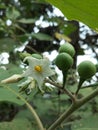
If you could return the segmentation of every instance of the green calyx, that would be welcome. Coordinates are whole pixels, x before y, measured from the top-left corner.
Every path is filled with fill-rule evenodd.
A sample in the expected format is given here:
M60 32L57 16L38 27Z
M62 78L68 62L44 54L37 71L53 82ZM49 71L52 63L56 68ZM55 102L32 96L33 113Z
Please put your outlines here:
M72 66L73 62L73 59L69 54L65 53L61 53L56 57L55 62L56 66L62 71L68 71L68 69Z
M36 53L32 54L32 58L33 57L37 59L42 59L42 56L39 54Z
M60 52L58 53L63 53L63 52L67 53L71 56L73 57L75 54L75 50L73 46L69 43L68 42L60 46L58 51Z
M96 67L91 61L85 60L87 61L84 61L79 64L77 69L79 74L80 78L85 80L90 78L95 75L96 71Z

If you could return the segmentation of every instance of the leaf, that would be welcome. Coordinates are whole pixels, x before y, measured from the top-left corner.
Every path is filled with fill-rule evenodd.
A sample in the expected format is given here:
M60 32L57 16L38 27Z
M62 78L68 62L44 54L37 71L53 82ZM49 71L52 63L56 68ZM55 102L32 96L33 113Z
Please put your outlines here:
M3 101L5 101L15 103L19 105L23 105L25 103L22 101L14 94L8 89L5 87L8 85L3 85L5 86L4 88L1 84L0 87L0 102ZM5 70L1 69L0 70L0 81L11 76L15 73L17 73L18 74L22 72L22 69L13 65L8 66L12 69ZM10 84L11 89L18 93L19 89L17 86L16 82L15 84Z
M96 116L89 116L88 118L82 119L79 121L75 121L72 126L72 130L97 130L98 128L98 115L94 115Z
M31 116L31 112L26 108L24 110L23 108L21 112L20 110L16 115L15 118L24 118L25 119L26 118L32 120L34 120L34 118L35 117Z
M0 130L33 130L32 127L31 123L30 122L30 121L25 118L20 118L22 119L18 118L16 119L15 119L11 122L6 122L0 123Z
M56 0L47 0L45 1L49 2L55 6L60 9L65 16L66 17L70 20L77 20L82 22L95 30L98 29L98 0L85 0L87 1L83 0L82 1L80 0L73 0L75 1L69 0L61 0L63 1L59 0L55 1Z
M22 35L18 35L16 36L20 41L24 43L26 40L27 42L28 36L24 34Z
M19 105L23 105L25 103L19 99L19 98L6 88L0 86L0 102L4 101L14 103ZM15 90L17 93L18 91L17 89L17 91ZM12 87L12 89L13 89L13 88Z
M14 7L8 7L8 9L6 13L7 18L12 20L16 20L20 15L20 12Z
M0 9L6 9L6 6L2 3L0 3Z
M35 38L40 40L51 41L53 40L53 38L47 34L41 33L34 33L30 34L30 35ZM27 33L27 35L28 35L28 34Z
M4 66L5 68L6 69L7 67L7 70L2 69L1 67L0 69L0 81L11 76L15 74L22 74L22 68L20 68L20 67L13 64L9 64Z
M21 18L23 19L19 19L18 22L20 23L27 24L31 24L36 22L36 19L27 18L29 19Z
M33 37L39 40L52 41L54 39L52 37L47 34L41 33L34 33L30 34L26 34L27 37Z
M17 38L21 40L23 42L24 42L30 37L36 38L36 39L44 41L52 41L53 39L54 38L50 36L50 35L42 33L34 33L30 34L28 33L24 35L19 35L21 36L17 35Z
M0 40L0 49L1 53L3 51L10 51L14 49L15 45L16 42L12 39L10 38L3 38L1 39Z

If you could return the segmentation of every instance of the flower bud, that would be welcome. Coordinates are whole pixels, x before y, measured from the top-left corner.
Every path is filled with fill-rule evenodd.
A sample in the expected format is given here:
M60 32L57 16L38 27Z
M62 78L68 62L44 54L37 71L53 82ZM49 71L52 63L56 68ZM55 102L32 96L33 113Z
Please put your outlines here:
M1 81L1 83L6 83L4 84L11 83L15 83L19 81L23 78L23 76L18 74L14 74L16 75L12 75L12 76Z

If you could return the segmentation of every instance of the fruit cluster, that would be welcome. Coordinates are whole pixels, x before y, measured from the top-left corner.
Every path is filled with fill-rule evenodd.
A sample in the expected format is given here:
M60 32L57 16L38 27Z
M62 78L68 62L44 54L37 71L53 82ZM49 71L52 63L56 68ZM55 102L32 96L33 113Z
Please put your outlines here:
M62 71L65 72L63 71L68 71L68 70L73 64L73 57L75 54L75 50L73 46L69 43L66 43L60 46L58 51L59 53L56 58L55 61L56 66Z
M59 53L56 58L55 61L56 66L62 71L63 77L63 87L64 87L66 79L66 77L68 70L72 67L73 63L73 58L75 54L75 50L73 46L69 43L66 43L60 46L58 51ZM78 65L77 70L80 77L80 79L78 87L76 92L77 94L83 82L88 79L95 75L96 71L96 67L97 68L94 63L93 63L90 61L87 60L82 62Z

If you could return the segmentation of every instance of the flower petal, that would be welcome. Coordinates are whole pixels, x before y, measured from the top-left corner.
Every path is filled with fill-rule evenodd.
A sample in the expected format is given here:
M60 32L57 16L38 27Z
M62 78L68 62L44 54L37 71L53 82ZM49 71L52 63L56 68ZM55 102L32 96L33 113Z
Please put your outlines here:
M32 77L32 69L30 67L21 75L24 77L30 77L28 76Z
M33 57L29 56L25 58L24 61L28 60L27 61L29 62L29 66L33 66L38 65L36 64L40 61L39 60Z
M45 69L43 73L45 79L47 77L55 74L55 72L49 68L47 69Z

